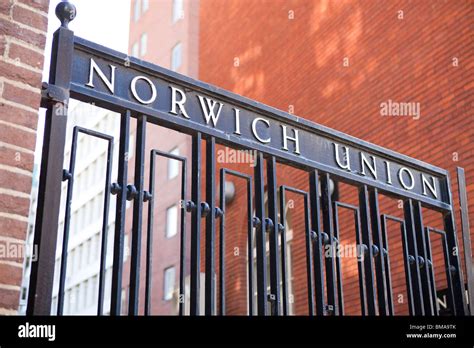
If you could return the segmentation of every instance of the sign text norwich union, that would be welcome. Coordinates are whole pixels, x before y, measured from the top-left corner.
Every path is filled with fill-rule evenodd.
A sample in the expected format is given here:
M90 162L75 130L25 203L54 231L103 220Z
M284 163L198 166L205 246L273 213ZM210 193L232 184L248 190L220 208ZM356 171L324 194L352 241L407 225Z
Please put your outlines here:
M133 112L149 116L147 121L182 130L187 128L190 133L197 131L229 142L234 142L236 146L259 150L307 167L314 167L336 175L342 179L347 178L378 187L384 191L405 194L410 193L415 198L435 205L449 202L449 196L444 192L446 173L437 168L395 153L386 151L374 145L363 142L339 132L331 130L256 102L142 61L127 57L121 58L115 53L109 57L94 54L78 45L74 54L71 91L72 97L80 99L82 95L93 93L110 109L114 109L114 100L120 99L122 106L125 102Z

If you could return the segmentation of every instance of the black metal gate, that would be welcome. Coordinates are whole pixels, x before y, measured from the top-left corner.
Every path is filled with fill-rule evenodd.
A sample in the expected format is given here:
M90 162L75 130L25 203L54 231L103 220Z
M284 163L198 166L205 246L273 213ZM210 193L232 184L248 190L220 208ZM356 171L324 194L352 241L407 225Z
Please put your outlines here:
M308 315L345 315L344 286L341 274L341 259L337 254L324 252L338 247L340 236L339 210L344 209L353 212L358 258L358 287L362 315L394 315L390 257L396 256L389 249L387 224L391 221L399 224L410 315L438 315L430 236L433 232L442 236L447 284L447 296L451 313L457 315L474 314L473 306L468 306L474 295L466 194L463 169L458 170L466 280L469 296L465 296L465 282L459 253L449 177L447 171L321 126L140 60L135 59L77 37L66 26L75 17L75 9L71 4L62 2L55 11L63 24L54 34L49 84L44 85L43 106L47 108L34 243L38 245L38 262L32 263L27 314L50 314L62 182L67 180L67 193L59 286L57 314L63 314L64 291L71 206L78 134L82 133L108 141L103 224L105 232L111 195L116 195L115 232L111 242L103 232L101 243L99 288L97 314L103 314L105 252L107 243L113 243L113 267L111 287L111 315L121 315L124 247L124 225L127 200L133 201L133 218L128 313L138 315L143 206L148 204L147 242L151 243L153 232L154 183L151 178L147 188L144 178L145 136L148 124L157 124L192 136L191 200L186 197L186 158L153 149L150 154L151 171L156 155L182 161L181 209L180 294L185 292L184 266L186 230L184 212L191 213L190 246L190 314L225 314L225 265L223 243L219 243L219 306L216 306L216 231L218 226L221 241L225 233L225 177L231 175L246 180L247 199L248 275L248 314L285 315L289 313L289 300L285 227L287 223L285 211L286 194L295 194L303 198ZM69 169L63 169L68 103L70 97L121 113L117 182L111 183L113 137L90 129L74 127ZM216 183L216 148L217 144L256 151L256 164L252 175L224 168L220 171L220 193ZM297 168L307 175L308 190L277 184L277 167L279 163ZM133 184L128 183L127 174L130 125L131 119L136 119L135 175ZM402 201L404 218L383 214L378 206L380 194ZM441 212L445 229L441 230L423 225L423 208ZM357 204L339 201L337 191L343 182L358 188ZM151 248L147 248L145 315L149 313ZM201 293L200 267L205 264L204 293ZM184 302L179 302L179 313L184 314ZM204 298L204 313L200 313L200 301ZM201 229L201 220L205 219L205 232ZM203 231L206 245L200 246ZM256 291L256 311L252 301ZM201 168L204 154L206 168Z

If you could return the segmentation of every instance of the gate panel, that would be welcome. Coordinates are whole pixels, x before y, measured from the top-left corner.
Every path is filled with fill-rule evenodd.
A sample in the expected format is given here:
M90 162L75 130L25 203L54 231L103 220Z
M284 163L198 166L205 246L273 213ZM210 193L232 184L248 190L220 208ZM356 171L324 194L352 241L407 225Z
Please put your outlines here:
M157 156L163 157L177 161L181 163L181 187L180 202L179 206L181 210L180 219L180 259L179 263L180 267L179 284L178 307L179 315L184 315L186 310L185 305L186 294L185 281L186 275L185 248L187 239L186 226L186 217L185 215L187 203L187 162L186 158L174 154L154 149L150 151L150 168L149 187L148 191L144 192L144 200L148 202L147 240L146 273L145 300L145 306L144 311L145 315L151 314L150 309L152 298L152 279L153 257L153 238L155 221L154 217L155 199L160 197L155 188L155 161Z
M306 268L308 304L308 312L310 316L314 315L314 290L313 249L313 244L316 240L316 234L311 231L310 218L311 213L310 211L309 196L307 192L292 187L284 186L285 185L279 187L280 195L280 224L278 227L280 235L282 280L283 306L283 315L288 315L289 304L288 283L287 266L289 261L287 257L287 251L286 228L287 224L286 209L286 192L291 192L302 196L304 200L304 228L305 246ZM316 296L320 296L319 292Z
M236 172L227 172L247 179L247 201L248 274L249 314L253 314L253 228L256 234L256 282L258 315L288 314L287 262L285 231L285 190L304 196L305 243L309 314L344 315L343 289L340 257L331 253L324 255L325 249L339 247L339 222L337 212L339 206L354 210L357 245L363 252L358 268L362 315L394 315L393 296L386 219L400 222L410 315L437 315L436 290L429 231L423 224L422 208L435 209L443 214L446 265L454 315L467 314L468 309L464 296L464 282L457 243L453 205L447 171L274 109L259 103L75 37L67 27L68 18L62 18L62 27L54 34L50 83L44 92L43 105L47 105L44 142L34 243L39 245L39 262L33 263L27 314L50 314L53 276L67 120L65 116L69 95L121 113L119 156L117 182L110 185L112 143L110 139L105 193L98 314L103 313L104 283L107 237L107 217L111 192L117 196L111 298L111 315L121 315L126 201L133 200L133 217L128 307L129 315L138 315L140 285L143 203L148 201L145 301L145 313L150 315L153 227L154 221L154 156L160 154L158 150L152 150L149 191L144 190L145 138L147 122L192 135L192 174L191 201L186 201L186 159L182 157L181 226L179 314L184 314L186 237L184 210L191 213L190 282L190 315L199 315L202 295L205 315L216 315L216 219L220 217L219 254L219 314L225 314L225 170L221 171L221 210L216 205L216 145L232 146L258 152L253 177ZM68 186L58 313L63 313L64 289L75 154L74 149L79 127L75 129ZM280 212L278 203L276 167L278 163L289 165L309 176L309 192L286 186L280 186ZM404 201L404 220L379 213L378 194L399 198ZM134 186L127 182L130 118L137 118ZM358 188L358 204L352 205L338 201L338 183L354 185ZM463 209L463 237L467 244L465 197L461 197ZM473 282L469 251L465 256L469 283ZM220 104L217 116L205 109L205 98L208 106ZM201 265L206 269L204 294L201 294ZM206 141L206 167L202 168L202 140ZM202 236L200 223L205 216L206 234ZM268 214L265 210L265 178L268 197ZM255 215L253 210L252 181L255 186ZM104 136L89 130L82 130L89 135ZM200 200L205 185L206 203ZM468 284L469 293L473 296L473 284ZM205 238L205 248L201 250L201 237ZM201 264L201 251L206 255ZM204 169L206 182L201 181ZM269 255L267 259L267 239L269 244Z
M416 243L418 256L417 259L417 266L420 272L421 286L423 294L423 306L425 315L434 315L433 301L433 297L431 284L428 257L425 242L425 237L421 204L418 202L413 202L413 209L414 223L416 238Z
M253 192L252 187L253 181L252 176L221 167L220 174L220 199L221 211L220 224L219 247L219 315L225 315L226 310L225 306L226 296L226 285L225 278L226 274L225 251L225 239L226 233L225 228L226 206L225 192L226 180L227 175L231 175L246 180L247 200L247 264L248 308L248 313L251 317L254 314L253 309L254 291L255 287L253 282L254 278L253 273L253 264L254 266L253 255L254 246L253 239Z

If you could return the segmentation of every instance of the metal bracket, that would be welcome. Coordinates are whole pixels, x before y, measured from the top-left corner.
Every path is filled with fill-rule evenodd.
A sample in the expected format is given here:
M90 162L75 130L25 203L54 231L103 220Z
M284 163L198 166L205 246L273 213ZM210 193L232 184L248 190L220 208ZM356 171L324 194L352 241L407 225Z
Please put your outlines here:
M268 218L265 218L265 224L266 232L268 233L272 231L274 227L274 223L273 223L272 219Z
M146 202L150 201L152 198L152 194L148 191L144 191L143 194L143 201Z
M261 221L258 217L254 216L252 219L252 226L258 230L261 226Z
M126 199L129 201L133 200L138 196L138 192L135 186L131 184L130 183L127 187Z
M63 169L63 173L62 180L65 181L70 180L72 178L72 174L68 171L69 170Z
M206 202L201 202L201 217L205 217L209 214L210 210L210 207L208 203Z
M59 103L67 106L67 102L69 99L69 90L55 85L44 82L42 83L41 98L41 107L45 108L49 105Z
M216 219L222 217L224 213L223 213L222 209L218 208L220 207L215 207L215 217Z

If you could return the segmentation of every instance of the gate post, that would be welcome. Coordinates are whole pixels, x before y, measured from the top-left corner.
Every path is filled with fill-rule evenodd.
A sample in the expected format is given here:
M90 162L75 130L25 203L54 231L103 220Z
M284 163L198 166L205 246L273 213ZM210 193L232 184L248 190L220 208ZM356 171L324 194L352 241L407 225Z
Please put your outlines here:
M472 253L470 235L468 208L468 202L467 198L465 174L463 168L458 167L457 169L459 197L461 216L461 230L463 242L464 254L466 270L466 277L469 303L468 304L470 316L474 316L474 275L472 263Z
M445 213L443 218L446 235L446 239L449 251L448 252L450 263L453 268L452 273L451 271L452 276L454 296L454 307L453 309L454 315L468 315L468 310L465 296L464 283L462 271L462 267L460 261L459 252L460 250L458 244L454 210L451 189L450 177L448 175L444 183L448 193L448 202L451 207L449 211Z
M38 255L37 262L32 262L28 298L27 315L50 315L54 275L55 257L61 196L61 189L67 121L67 109L72 68L72 63L74 44L74 34L67 26L69 22L75 18L76 10L72 3L62 2L56 6L56 14L61 22L61 26L54 34L53 39L49 80L49 84L46 90L44 99L47 103L40 175L37 209L35 225L34 245L37 245ZM42 101L42 106L46 105Z

